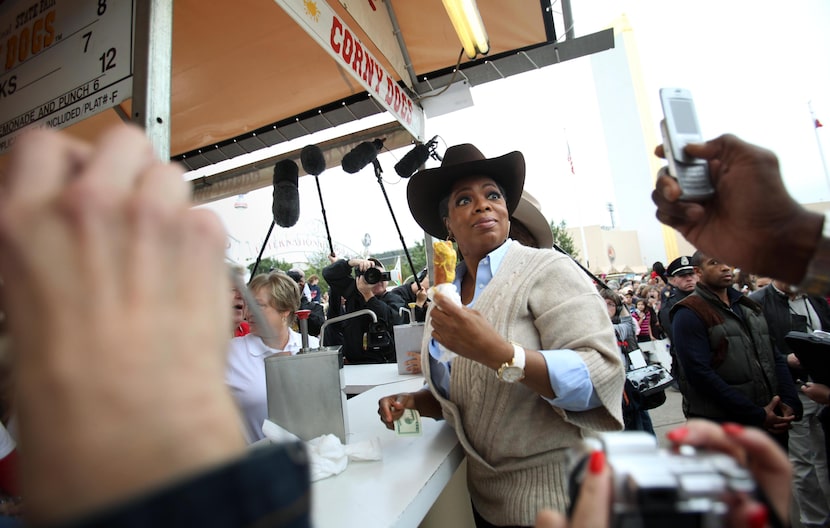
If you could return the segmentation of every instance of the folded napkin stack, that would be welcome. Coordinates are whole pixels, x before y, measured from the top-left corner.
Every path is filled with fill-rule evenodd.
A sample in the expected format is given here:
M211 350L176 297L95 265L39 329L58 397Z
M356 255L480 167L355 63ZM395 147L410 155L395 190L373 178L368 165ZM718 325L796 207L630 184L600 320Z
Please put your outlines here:
M372 440L343 445L337 436L330 434L325 434L305 442L308 452L310 463L311 481L317 481L341 473L346 469L349 461L374 461L381 460L381 453L380 440L376 438ZM270 420L265 420L262 429L265 436L273 443L281 443L291 441L301 441L296 436Z

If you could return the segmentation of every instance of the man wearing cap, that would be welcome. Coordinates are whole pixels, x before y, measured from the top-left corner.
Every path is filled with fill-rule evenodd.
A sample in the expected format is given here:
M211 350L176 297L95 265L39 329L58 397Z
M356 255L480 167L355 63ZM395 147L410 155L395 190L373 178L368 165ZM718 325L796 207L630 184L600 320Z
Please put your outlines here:
M678 379L676 352L671 329L671 319L670 315L672 307L694 291L698 278L689 256L682 256L673 260L666 270L670 287L662 300L661 307L658 313L658 318L660 323L670 340L671 373L675 380ZM677 389L676 381L673 386Z

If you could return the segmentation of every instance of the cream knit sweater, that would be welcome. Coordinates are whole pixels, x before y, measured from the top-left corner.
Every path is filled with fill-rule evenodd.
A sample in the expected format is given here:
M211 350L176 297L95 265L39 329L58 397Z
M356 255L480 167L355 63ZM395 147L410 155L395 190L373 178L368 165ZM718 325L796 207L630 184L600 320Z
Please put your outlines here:
M441 404L444 416L452 426L467 454L469 491L476 510L490 522L497 525L533 525L538 511L545 507L564 512L569 502L567 490L567 449L579 443L586 432L622 429L621 398L625 378L613 329L603 301L582 271L566 256L551 250L538 250L512 243L498 271L476 301L475 309L483 314L503 337L528 349L539 350L570 349L576 351L586 364L602 406L585 412L569 412L553 406L522 383L509 384L500 381L492 369L460 356L453 360L450 381L450 400L441 397L433 385L429 371L428 344L431 334L431 313L427 315L422 352L422 365L431 390Z

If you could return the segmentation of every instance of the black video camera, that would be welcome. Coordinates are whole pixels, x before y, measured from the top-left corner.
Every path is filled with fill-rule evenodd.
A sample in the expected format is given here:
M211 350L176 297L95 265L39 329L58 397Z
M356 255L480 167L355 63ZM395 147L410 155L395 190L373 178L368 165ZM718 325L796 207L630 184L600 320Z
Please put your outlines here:
M354 267L354 273L356 278L362 275L367 284L376 284L382 281L391 281L391 274L387 271L381 271L380 269L373 267L368 268L365 272L361 272L360 267Z

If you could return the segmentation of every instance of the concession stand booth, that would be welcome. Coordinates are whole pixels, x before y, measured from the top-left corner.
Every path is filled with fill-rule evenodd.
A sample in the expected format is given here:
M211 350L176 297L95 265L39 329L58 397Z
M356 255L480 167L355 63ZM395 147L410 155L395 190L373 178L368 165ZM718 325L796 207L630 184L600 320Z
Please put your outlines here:
M194 170L323 131L331 131L330 139L318 142L330 170L339 170L342 157L363 142L385 137L384 149L395 150L425 143L424 120L449 108L472 87L614 47L612 29L575 38L569 1L533 0L478 0L471 27L480 19L486 33L474 29L468 38L460 28L469 22L451 20L450 14L476 6L474 0L237 0L233 1L169 0L0 0L0 171L17 136L30 126L58 127L89 141L117 122L134 121L144 127L162 158L171 158ZM377 400L383 395L419 389L422 378L379 373L377 384L366 378L367 369L358 385L364 391L348 400L349 438L356 441L381 438L382 461L350 463L344 473L313 483L313 518L316 526L449 526L469 522L455 510L470 509L463 474L463 452L447 423L425 419L421 437L400 437L385 429L377 418ZM207 203L272 185L273 164L286 158L300 162L300 150L294 150L192 180L195 203ZM360 119L385 112L390 122L361 129ZM351 124L350 133L338 134L338 126Z

